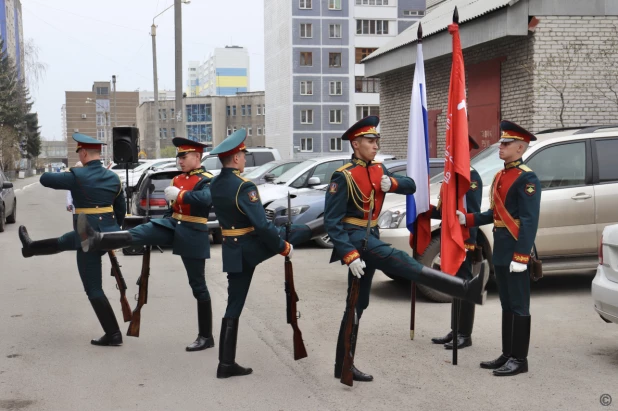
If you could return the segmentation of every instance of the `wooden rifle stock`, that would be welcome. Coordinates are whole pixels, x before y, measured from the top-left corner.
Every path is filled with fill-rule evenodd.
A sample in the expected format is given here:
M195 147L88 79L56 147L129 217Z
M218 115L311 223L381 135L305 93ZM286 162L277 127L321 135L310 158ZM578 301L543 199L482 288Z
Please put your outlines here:
M137 300L137 304L132 314L132 318L127 332L127 336L139 337L141 321L141 310L143 305L147 304L148 294L148 287L150 271L150 263L151 247L146 245L143 256L142 270L137 282L139 286L139 292Z
M302 333L298 326L297 305L299 299L295 289L293 278L293 268L292 263L289 257L286 257L284 265L285 271L285 286L286 300L287 322L293 327L293 337L294 357L295 361L304 358L308 356L302 337Z
M114 251L109 249L108 254L110 259L111 265L111 276L115 277L118 289L120 293L120 300L124 322L128 322L132 320L132 314L130 306L126 296L127 285L123 276L120 269L120 266Z
M353 386L353 373L352 369L354 364L354 354L352 350L353 345L356 338L354 326L358 323L358 319L356 310L356 306L358 299L360 284L360 279L354 276L352 282L346 308L346 322L344 332L344 355L340 382L349 386Z

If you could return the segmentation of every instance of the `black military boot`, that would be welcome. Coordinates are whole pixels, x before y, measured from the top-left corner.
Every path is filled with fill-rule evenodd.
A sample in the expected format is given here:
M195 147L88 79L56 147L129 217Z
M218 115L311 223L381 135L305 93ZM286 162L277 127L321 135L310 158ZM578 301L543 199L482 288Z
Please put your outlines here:
M473 327L475 312L475 304L467 301L460 301L459 326L459 330L457 340L457 348L459 349L468 347L472 345L471 335ZM453 349L453 342L448 342L443 346L447 349Z
M529 349L531 322L531 316L521 316L515 315L513 325L513 335L512 352L511 356L503 366L493 371L494 376L513 376L522 373L528 373L528 366L527 357Z
M132 236L130 232L126 231L121 231L105 233L101 233L97 232L89 225L86 214L79 214L77 221L77 231L80 238L82 249L85 252L96 250L112 250L129 246L132 241Z
M219 364L217 370L217 378L227 378L235 376L242 376L252 374L252 368L244 368L235 362L239 318L223 318L222 322L220 338L219 355Z
M101 346L118 346L122 345L122 336L113 310L106 296L90 299L90 301L94 310L105 333L105 335L98 339L91 340L91 344Z
M429 287L457 298L475 303L481 305L484 303L487 294L484 290L485 278L488 274L482 269L479 275L469 280L464 280L458 277L449 275L440 271L423 266L419 274L419 278L418 282Z
M344 344L344 339L346 320L346 316L344 312L344 317L341 324L337 342L336 353L336 361L334 371L334 377L340 380L342 371L345 347ZM353 380L356 381L369 382L373 380L373 376L365 373L359 370L353 365L352 369L353 375ZM351 348L352 352L352 355L354 355L356 347L356 339L355 339ZM358 325L354 325L355 329L356 335L358 335Z
M513 333L514 314L510 312L502 311L502 354L497 359L480 363L480 367L486 369L497 369L503 366L509 359L512 353Z
M37 255L51 255L61 252L58 245L58 238L53 238L36 241L31 240L25 226L20 226L18 230L19 237L23 245L22 252L23 257L28 258Z
M198 351L213 347L214 347L214 339L212 333L212 313L211 300L207 301L197 301L198 317L198 322L199 332L197 338L193 343L186 347L186 351Z
M305 225L311 229L311 239L318 238L316 237L321 237L327 234L324 223L324 219L325 218L321 217L319 218L311 221L307 223Z

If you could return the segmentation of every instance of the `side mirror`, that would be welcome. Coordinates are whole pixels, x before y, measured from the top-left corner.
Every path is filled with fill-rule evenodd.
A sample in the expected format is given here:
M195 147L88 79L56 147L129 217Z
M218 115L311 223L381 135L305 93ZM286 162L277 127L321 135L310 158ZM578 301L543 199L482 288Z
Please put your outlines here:
M275 175L271 173L268 173L264 175L264 180L268 182L273 182L276 177Z
M286 216L276 216L273 222L275 226L279 227L285 225L288 221L288 217Z
M6 189L13 188L13 183L9 182L3 182L2 187L2 189Z
M321 181L319 177L311 177L310 179L309 177L308 184L309 186L320 185L321 183Z

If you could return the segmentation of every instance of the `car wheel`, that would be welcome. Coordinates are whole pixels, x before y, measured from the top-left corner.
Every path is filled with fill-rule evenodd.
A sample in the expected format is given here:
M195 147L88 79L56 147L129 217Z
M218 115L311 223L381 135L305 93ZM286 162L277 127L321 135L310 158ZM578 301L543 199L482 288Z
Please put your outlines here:
M425 251L418 259L420 263L433 269L440 270L440 237L436 236L431 241L429 245ZM452 301L452 297L448 295L426 286L417 283L417 287L420 292L429 299L436 302L447 303Z
M330 239L330 238L328 234L325 235L314 239L314 241L319 247L324 248L330 248L330 249L334 248L334 245Z
M5 209L3 204L1 207L0 205L0 232L4 232L5 230Z
M223 237L221 229L216 229L212 232L213 242L215 244L222 244L223 240Z
M6 219L6 223L12 224L16 223L16 212L17 208L16 201L15 199L13 205L13 210L11 214Z

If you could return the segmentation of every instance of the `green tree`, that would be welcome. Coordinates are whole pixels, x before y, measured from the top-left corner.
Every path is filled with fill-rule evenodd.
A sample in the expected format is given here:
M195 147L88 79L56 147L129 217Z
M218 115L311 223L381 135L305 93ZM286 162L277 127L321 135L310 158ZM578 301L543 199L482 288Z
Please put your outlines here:
M171 158L176 156L176 147L172 146L167 146L169 147L162 148L160 151L161 158Z
M40 127L38 124L38 113L29 113L25 116L26 126L26 143L27 155L29 159L37 158L40 154L41 150L41 144Z

